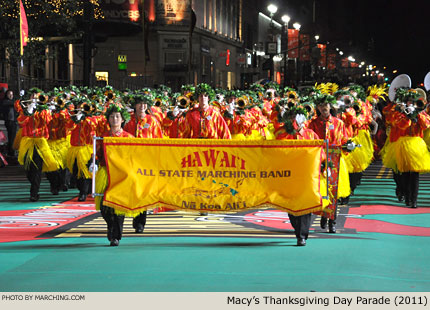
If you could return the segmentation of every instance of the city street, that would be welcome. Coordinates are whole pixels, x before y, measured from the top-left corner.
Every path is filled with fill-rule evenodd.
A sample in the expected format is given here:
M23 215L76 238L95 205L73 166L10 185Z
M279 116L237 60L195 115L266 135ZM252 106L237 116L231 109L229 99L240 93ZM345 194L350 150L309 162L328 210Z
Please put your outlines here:
M189 213L173 211L149 215L144 234L135 234L131 224L131 219L127 218L124 225L124 235L119 247L110 247L106 235L106 225L99 213L95 211L92 199L83 203L77 202L75 189L53 197L49 192L49 184L45 178L42 183L41 198L38 202L28 202L29 185L21 166L10 166L0 169L0 279L0 291L39 291L88 292L92 291L157 292L283 291L321 292L336 291L404 291L416 292L430 290L430 278L428 238L430 234L430 179L428 175L421 175L418 209L410 209L398 203L394 195L394 184L389 171L376 162L366 172L361 184L347 206L338 209L337 234L330 234L319 227L319 217L314 218L307 247L297 247L295 237L286 213L278 210L252 210L226 215L209 214L205 216Z

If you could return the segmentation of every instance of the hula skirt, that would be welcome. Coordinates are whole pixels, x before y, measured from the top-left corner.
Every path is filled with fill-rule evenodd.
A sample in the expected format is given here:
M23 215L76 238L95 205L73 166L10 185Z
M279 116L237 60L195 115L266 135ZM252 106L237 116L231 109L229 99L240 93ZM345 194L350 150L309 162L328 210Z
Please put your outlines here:
M96 183L95 190L97 194L104 194L105 191L108 185L108 181L107 170L105 166L101 166L97 172L96 175ZM104 196L95 196L94 201L95 199L95 204L96 210L100 210Z
M339 198L344 197L348 197L350 194L350 186L348 169L345 160L343 153L340 158L339 171L338 188L337 197Z
M14 140L13 143L13 149L15 150L19 150L21 139L22 141L22 128L18 128L20 129L18 130Z
M75 161L77 162L78 170L77 178L85 178L87 179L92 178L92 174L89 171L87 165L88 161L91 159L93 150L91 145L86 145L84 146L71 146L68 151L66 158L66 166L69 170L69 171L73 173L73 168Z
M398 139L398 140L387 145L383 155L383 165L392 169L397 173L406 172L413 172L426 173L430 172L430 154L427 148L427 146L423 138L419 137L403 136Z
M55 171L59 169L59 167L50 149L46 138L33 138L26 136L21 139L19 147L18 156L18 161L27 171L29 168L31 163L35 164L33 160L34 151L35 149L43 161L42 172L48 172Z
M63 138L55 140L48 140L48 143L54 157L58 165L61 169L65 169L67 165L66 160L67 154L70 147L70 136L66 137L68 138Z
M350 153L345 156L345 160L347 167L349 173L355 173L364 171L372 162L374 149L372 140L368 131L366 130L360 130L357 136L356 136L351 139L355 144L359 144L362 146L355 149Z

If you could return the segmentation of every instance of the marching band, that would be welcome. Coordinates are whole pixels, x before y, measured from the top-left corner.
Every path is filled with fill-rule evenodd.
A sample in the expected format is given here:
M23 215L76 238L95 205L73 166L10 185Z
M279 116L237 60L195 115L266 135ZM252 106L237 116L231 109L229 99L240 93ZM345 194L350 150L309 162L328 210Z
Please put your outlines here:
M93 136L105 137L112 136L148 138L237 139L241 140L326 139L330 145L341 147L337 204L347 204L360 182L364 171L380 155L385 166L393 170L396 187L396 197L412 208L417 208L419 173L430 173L430 121L426 92L421 89L412 89L408 75L401 75L392 82L389 91L385 85L373 85L366 90L361 85L351 85L341 88L333 83L325 83L297 90L288 87L282 88L276 83L254 84L247 90L233 90L213 89L209 84L183 85L180 93L174 93L166 86L150 89L120 91L108 86L100 88L74 87L56 88L48 93L36 88L29 90L24 99L15 101L20 129L13 144L18 150L18 162L24 166L30 185L30 201L38 201L42 172L46 172L53 196L67 190L71 179L75 181L79 192L78 201L85 201L90 191L92 173L96 173L97 167L91 165ZM101 198L96 198L96 204L108 225L108 238L113 246L118 245L121 237L124 216L105 206ZM298 246L306 245L310 223L310 214L299 216L289 216L296 233ZM98 153L97 190L102 193L106 187L106 171L103 167L103 153L99 147ZM321 216L321 227L326 228L328 222L329 233L336 233L336 214L323 212ZM146 211L134 219L133 225L137 233L143 232L146 220Z

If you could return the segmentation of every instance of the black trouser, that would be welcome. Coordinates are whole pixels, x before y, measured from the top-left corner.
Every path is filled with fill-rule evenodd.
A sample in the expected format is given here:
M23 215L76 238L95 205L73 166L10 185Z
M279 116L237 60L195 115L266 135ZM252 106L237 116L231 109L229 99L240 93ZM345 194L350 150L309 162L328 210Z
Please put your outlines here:
M405 198L406 202L416 203L417 201L419 186L419 173L417 172L405 172L401 174L402 186L403 189L405 194Z
M114 209L106 206L102 205L100 209L102 216L106 222L107 224L107 237L109 241L110 241L114 239L121 240L122 236L124 219L124 216L120 216L116 214L115 213Z
M396 195L401 195L401 196L405 195L405 189L403 187L403 183L401 174L395 173L393 169L393 178L396 184Z
M80 195L88 195L90 192L92 181L92 179L90 178L88 179L83 177L79 178L78 177L78 168L76 160L75 161L73 168L73 175L75 176L76 180L76 184L78 189L80 193Z
M13 147L14 140L17 132L17 122L15 121L6 120L5 122L5 126L7 130L8 142L8 154L9 156L13 156L15 153Z
M33 154L33 159L30 163L28 167L25 171L27 179L28 179L31 184L30 193L31 196L35 196L39 193L41 181L43 161L36 149L36 147L34 147ZM25 162L27 158L28 154L28 152L25 156L24 161Z
M299 216L295 216L289 213L288 214L289 218L292 225L295 231L296 238L299 239L306 239L308 238L309 230L311 223L311 213Z
M349 176L350 186L351 192L351 196L359 183L361 179L363 174L362 172L357 172L359 173L350 173Z
M51 192L55 191L59 192L58 191L62 189L61 180L61 171L59 170L51 172L46 172L46 176L49 181L51 186L50 185Z
M137 216L133 218L133 228L137 229L139 226L143 226L140 228L144 229L146 222L147 215L147 211L144 211Z

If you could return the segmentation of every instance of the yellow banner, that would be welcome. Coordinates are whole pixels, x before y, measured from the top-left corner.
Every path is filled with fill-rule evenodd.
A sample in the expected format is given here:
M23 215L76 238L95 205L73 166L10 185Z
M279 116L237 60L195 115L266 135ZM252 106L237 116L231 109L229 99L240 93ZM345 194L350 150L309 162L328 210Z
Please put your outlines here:
M264 206L277 208L298 215L322 210L322 198L320 192L320 170L324 140L241 141L235 140L110 138L104 138L104 146L109 182L104 199L104 204L115 209L117 213L133 216L145 210L160 206L165 206L177 209L217 212L228 212Z

